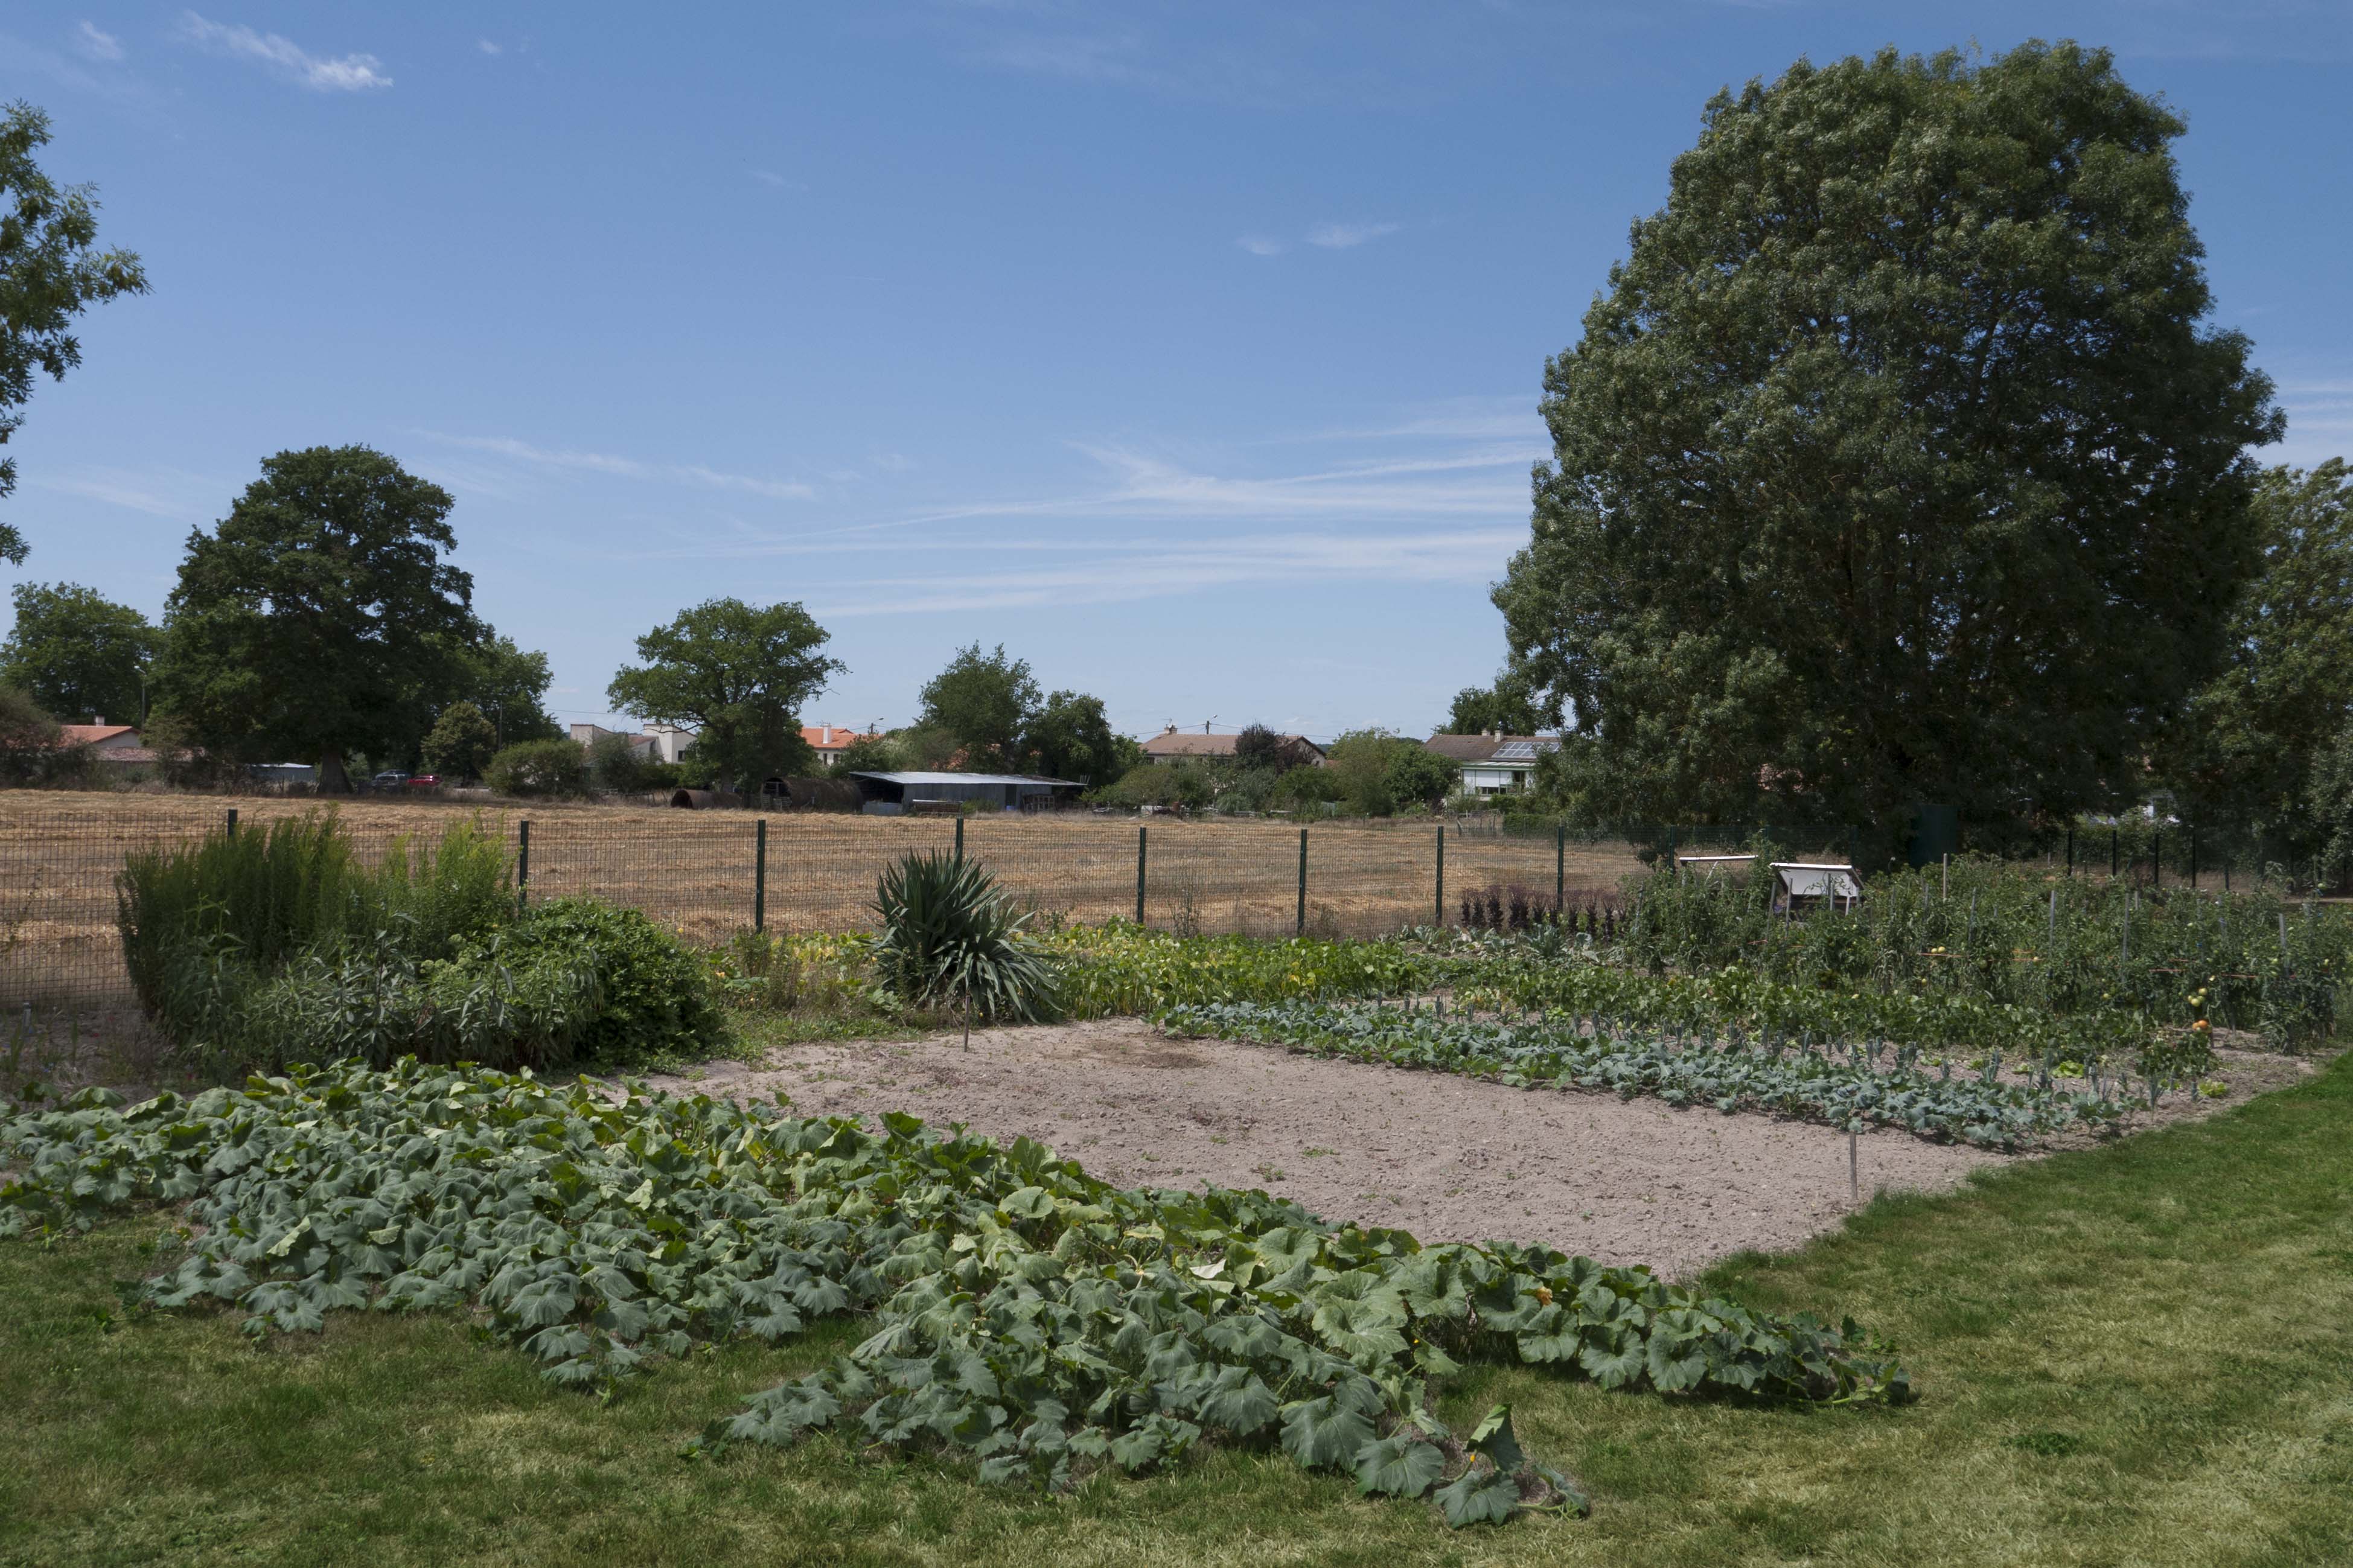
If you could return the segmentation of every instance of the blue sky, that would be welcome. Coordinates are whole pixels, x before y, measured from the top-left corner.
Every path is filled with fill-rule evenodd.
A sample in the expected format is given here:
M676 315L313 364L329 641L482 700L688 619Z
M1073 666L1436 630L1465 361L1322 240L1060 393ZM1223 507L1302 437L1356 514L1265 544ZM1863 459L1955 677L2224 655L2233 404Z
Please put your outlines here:
M1546 449L1535 407L1544 357L1563 348L1716 88L1850 52L2069 37L2115 48L2126 77L2189 118L2180 154L2225 322L2249 331L2293 421L2280 457L2306 464L2353 447L2353 329L2343 297L2353 234L2353 5L2285 3L1386 5L930 3L740 6L197 5L0 9L0 90L53 113L52 174L100 185L105 235L146 258L154 291L88 318L83 368L35 394L8 513L34 546L25 574L81 582L157 614L191 529L217 519L270 451L366 441L446 485L480 612L554 662L559 717L602 718L606 683L638 634L708 596L806 602L849 667L804 718L846 724L911 720L919 685L962 643L1005 644L1048 685L1096 692L1129 731L1260 721L1320 736L1366 723L1424 731L1501 661L1501 626L1485 592L1526 530L1527 467Z

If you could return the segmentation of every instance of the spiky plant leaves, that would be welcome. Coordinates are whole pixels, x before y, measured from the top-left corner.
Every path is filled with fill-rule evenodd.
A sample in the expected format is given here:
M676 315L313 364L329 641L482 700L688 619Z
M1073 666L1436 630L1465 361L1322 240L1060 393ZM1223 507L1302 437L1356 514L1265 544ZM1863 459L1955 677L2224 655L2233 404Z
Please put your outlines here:
M874 909L881 930L871 951L877 974L889 990L913 1006L954 1005L990 1021L1040 1022L1057 1016L1056 975L1050 963L1023 932L1029 917L1015 912L1006 894L978 862L948 853L906 856L885 869L879 880Z

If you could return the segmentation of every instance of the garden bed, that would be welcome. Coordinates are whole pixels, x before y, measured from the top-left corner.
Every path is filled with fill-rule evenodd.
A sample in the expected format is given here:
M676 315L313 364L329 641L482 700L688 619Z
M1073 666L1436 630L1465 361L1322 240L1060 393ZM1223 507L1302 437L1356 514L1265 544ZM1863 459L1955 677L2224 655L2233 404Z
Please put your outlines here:
M1784 1250L1837 1226L1852 1209L1846 1133L1823 1125L1588 1093L1524 1090L1441 1073L1416 1072L1216 1039L1174 1039L1139 1020L1113 1019L1075 1025L976 1030L967 1053L955 1033L901 1041L782 1047L760 1068L718 1061L659 1086L762 1100L781 1089L801 1115L909 1113L997 1137L1030 1136L1120 1185L1261 1187L1331 1220L1401 1227L1428 1241L1511 1238L1683 1277L1741 1249ZM1860 1191L1941 1192L2013 1157L1878 1128L1857 1136ZM2311 1061L2229 1050L2220 1071L2232 1091L2220 1100L2176 1095L2134 1127L2197 1117L2310 1074Z

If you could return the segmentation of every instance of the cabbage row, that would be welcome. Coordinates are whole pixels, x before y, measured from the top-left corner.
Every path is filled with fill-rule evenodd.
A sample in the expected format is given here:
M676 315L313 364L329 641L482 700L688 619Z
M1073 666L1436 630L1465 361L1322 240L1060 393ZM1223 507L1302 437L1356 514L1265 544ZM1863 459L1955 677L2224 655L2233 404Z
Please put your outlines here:
M1583 1505L1566 1478L1521 1454L1502 1408L1460 1436L1434 1415L1431 1387L1472 1360L1519 1360L1631 1391L1838 1404L1907 1400L1908 1375L1855 1326L1759 1313L1626 1268L1510 1244L1421 1246L1403 1232L1330 1226L1263 1193L1117 1190L1035 1143L935 1133L913 1118L797 1120L775 1108L416 1064L375 1070L352 1062L125 1108L102 1089L0 1119L0 1237L67 1234L142 1202L185 1205L187 1255L144 1287L160 1309L224 1302L245 1313L248 1331L318 1331L332 1310L470 1309L560 1384L596 1388L702 1340L786 1340L817 1317L869 1316L873 1333L825 1369L760 1394L699 1439L705 1452L841 1427L871 1444L965 1453L983 1480L1060 1489L1094 1468L1141 1472L1208 1440L1277 1447L1302 1465L1344 1471L1366 1493L1434 1498L1451 1524Z
M1948 1060L1934 1074L1921 1066L1915 1050L1880 1044L1831 1045L1765 1036L1623 1032L1551 1014L1518 1022L1442 1016L1430 1010L1287 1002L1168 1008L1156 1021L1172 1033L1276 1044L1312 1052L1493 1079L1513 1086L1616 1090L1622 1098L1652 1097L1675 1105L1711 1105L1724 1113L1760 1110L1848 1128L1876 1123L2002 1150L2079 1125L2099 1125L2120 1114L2097 1078L2094 1093L2070 1091L2046 1074L2030 1081L2004 1080L1998 1051L1976 1073L1955 1076Z

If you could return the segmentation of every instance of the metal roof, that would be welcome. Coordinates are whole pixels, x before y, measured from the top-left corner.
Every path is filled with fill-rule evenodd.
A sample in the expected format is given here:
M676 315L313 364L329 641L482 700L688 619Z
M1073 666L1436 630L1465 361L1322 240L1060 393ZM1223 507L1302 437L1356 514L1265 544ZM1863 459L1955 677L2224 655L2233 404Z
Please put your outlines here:
M944 772L854 772L848 776L872 779L901 785L918 784L986 784L1010 785L1026 784L1053 786L1083 787L1077 782L1034 775L1002 775Z
M1541 754L1560 750L1560 742L1552 740L1532 739L1528 740L1505 740L1496 750L1489 760L1493 762L1533 762Z

